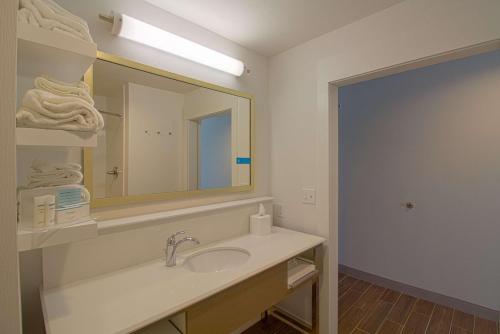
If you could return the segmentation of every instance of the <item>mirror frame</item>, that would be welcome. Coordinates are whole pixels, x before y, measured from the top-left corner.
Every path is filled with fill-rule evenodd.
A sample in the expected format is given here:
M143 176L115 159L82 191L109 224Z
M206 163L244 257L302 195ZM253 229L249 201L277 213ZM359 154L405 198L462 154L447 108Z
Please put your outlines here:
M224 93L249 99L250 103L250 156L251 160L250 169L250 185L236 186L221 188L159 193L153 194L137 195L117 197L99 198L95 198L93 194L93 148L90 147L84 148L83 156L84 172L84 184L90 193L91 197L90 206L94 208L106 207L136 203L141 203L174 199L179 199L202 195L214 195L227 194L237 192L246 192L254 190L255 178L255 99L253 95L184 76L170 72L134 61L115 55L106 53L98 50L96 60L101 60L156 75ZM94 84L93 79L93 64L87 71L84 76L84 80L89 86L92 97Z

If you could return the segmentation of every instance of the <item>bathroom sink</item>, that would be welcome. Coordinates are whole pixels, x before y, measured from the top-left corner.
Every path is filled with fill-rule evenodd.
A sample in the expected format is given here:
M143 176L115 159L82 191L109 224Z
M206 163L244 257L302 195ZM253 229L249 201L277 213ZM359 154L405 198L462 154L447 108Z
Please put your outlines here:
M225 247L221 247L217 248L212 248L194 253L186 258L183 265L189 270L193 272L203 273L218 272L229 270L245 263L250 257L250 253L246 250L241 248Z

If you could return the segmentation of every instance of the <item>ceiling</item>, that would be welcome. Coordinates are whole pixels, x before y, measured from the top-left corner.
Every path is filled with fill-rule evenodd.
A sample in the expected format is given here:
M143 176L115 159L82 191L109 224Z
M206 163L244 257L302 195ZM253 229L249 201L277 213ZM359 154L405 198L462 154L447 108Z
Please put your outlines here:
M216 33L245 47L267 56L274 55L328 32L336 29L389 7L404 0L207 0L143 0Z

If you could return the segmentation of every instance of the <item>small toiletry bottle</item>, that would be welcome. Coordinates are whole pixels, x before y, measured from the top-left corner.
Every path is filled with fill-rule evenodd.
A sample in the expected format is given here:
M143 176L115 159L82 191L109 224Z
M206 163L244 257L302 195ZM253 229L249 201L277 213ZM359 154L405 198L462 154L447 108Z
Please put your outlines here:
M34 228L41 228L49 226L54 225L55 221L55 195L44 195L42 196L38 196L34 197L33 227Z
M46 220L46 226L50 226L55 224L55 216L56 200L55 195L46 195L45 208L46 206L46 217L45 222Z
M259 210L258 214L252 215L250 217L250 233L256 235L266 235L271 233L272 220L270 215L265 213L265 209L262 203L259 206Z

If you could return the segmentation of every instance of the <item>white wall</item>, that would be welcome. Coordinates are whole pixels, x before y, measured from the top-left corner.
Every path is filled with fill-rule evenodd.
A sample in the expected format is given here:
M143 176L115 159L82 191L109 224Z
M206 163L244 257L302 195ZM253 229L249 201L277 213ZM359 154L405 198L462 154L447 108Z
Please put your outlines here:
M16 182L14 175L16 170L15 131L16 83L16 28L18 1L14 0L0 2L0 43L3 49L0 59L0 90L2 94L0 101L0 168L1 172L0 177L0 297L0 332L16 334L21 333L21 323L19 277L19 266L17 252L16 231L16 198L15 194Z
M500 310L500 267L498 263L500 226L498 222L500 185L499 124L500 51L490 53L341 88L339 95L341 109L339 122L340 132L340 215L339 223L340 263L354 268L493 309ZM416 208L408 212L400 203L415 202Z
M128 100L126 113L127 125L127 183L128 195L141 195L185 190L182 179L183 156L182 152L184 95L182 94L132 83L128 83L127 87L128 91L126 95Z
M487 41L500 38L500 21L498 17L500 2L488 0L408 0L392 7L294 48L272 58L270 65L269 91L272 120L271 177L273 194L281 204L283 216L280 220L282 225L300 230L323 235L329 238L330 258L326 260L325 265L331 264L330 268L326 267L321 289L321 327L323 334L328 332L328 322L333 333L337 322L337 214L337 121L335 89L331 89L333 95L329 95L329 82L376 71ZM314 207L301 204L302 187L315 187L317 191L317 203Z
M185 94L186 96L186 103L184 113L185 119L196 119L208 116L208 115L225 111L229 109L236 109L238 97L236 96L216 91L204 88L199 88Z

